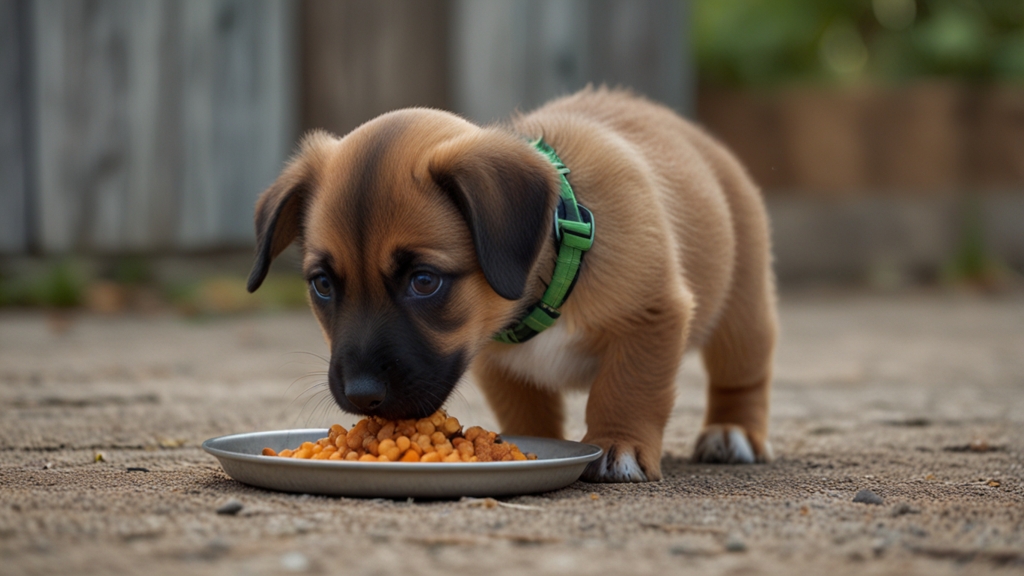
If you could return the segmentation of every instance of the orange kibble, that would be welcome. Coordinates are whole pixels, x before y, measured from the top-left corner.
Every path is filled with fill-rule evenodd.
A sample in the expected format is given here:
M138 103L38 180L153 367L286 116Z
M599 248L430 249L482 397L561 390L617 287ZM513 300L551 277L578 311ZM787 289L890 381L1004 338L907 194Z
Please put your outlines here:
M447 416L444 412L439 410L428 418L435 427L435 428L439 428L443 425L447 418Z
M429 436L421 434L417 439L416 442L423 450L425 450L432 445Z
M371 419L367 422L366 429L370 434L375 436L382 428L382 424L376 419Z
M466 430L464 434L465 439L471 442L475 442L478 436L485 432L483 429L477 426L473 426Z
M398 437L395 441L397 447L403 452L409 449L411 442L408 437L403 435Z
M443 424L443 430L447 435L451 435L457 433L461 429L461 425L457 419L453 417L448 417Z
M346 439L346 443L347 447L354 450L362 447L363 439L361 435L354 432L350 432Z
M382 441L386 439L392 439L395 431L395 424L390 422L382 426L382 427L378 432L376 436L378 440Z
M364 418L348 430L336 423L328 429L327 436L312 442L303 442L300 447L276 452L270 448L263 448L262 455L288 457L301 459L390 462L479 462L536 460L537 456L531 453L524 453L513 444L503 442L498 434L476 426L463 431L459 421L441 409L426 418L391 421L378 417Z
M363 448L369 453L375 455L379 455L378 449L380 442L376 438L371 436L366 439L363 444Z

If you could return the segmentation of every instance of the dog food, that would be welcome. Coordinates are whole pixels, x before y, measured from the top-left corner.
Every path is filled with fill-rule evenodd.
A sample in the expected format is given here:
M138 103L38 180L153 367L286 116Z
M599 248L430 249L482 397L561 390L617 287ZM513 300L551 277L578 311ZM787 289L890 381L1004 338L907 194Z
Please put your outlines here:
M525 454L514 444L502 441L500 436L476 426L464 430L456 418L448 416L442 409L428 418L390 421L377 417L365 418L348 430L336 423L330 427L328 436L315 442L306 442L294 449L285 449L279 453L270 448L264 448L262 455L319 460L340 460L374 462L487 462L537 459L535 454Z

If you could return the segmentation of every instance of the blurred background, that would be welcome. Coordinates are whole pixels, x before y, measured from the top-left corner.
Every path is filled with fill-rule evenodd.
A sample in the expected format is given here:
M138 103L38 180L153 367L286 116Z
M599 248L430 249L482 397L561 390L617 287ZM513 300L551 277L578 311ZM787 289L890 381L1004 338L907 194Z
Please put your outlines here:
M493 122L594 82L628 86L681 112L723 140L740 156L764 191L773 220L777 272L783 292L805 288L1014 290L1024 269L1024 1L1012 0L384 0L371 2L311 0L0 0L0 307L86 308L99 312L175 310L192 315L304 306L305 291L292 257L276 264L267 286L252 297L244 291L253 246L252 211L256 196L274 179L303 131L322 127L340 135L380 113L405 106L445 107L478 122Z

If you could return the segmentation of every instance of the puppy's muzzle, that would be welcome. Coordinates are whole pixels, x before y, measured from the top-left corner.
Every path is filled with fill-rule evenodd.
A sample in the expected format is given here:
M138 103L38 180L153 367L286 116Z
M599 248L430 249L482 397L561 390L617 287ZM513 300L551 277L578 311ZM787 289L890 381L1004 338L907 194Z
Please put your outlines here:
M344 383L344 393L347 399L356 407L360 410L366 412L376 409L382 404L387 394L387 388L385 384L378 379L366 376L355 378Z

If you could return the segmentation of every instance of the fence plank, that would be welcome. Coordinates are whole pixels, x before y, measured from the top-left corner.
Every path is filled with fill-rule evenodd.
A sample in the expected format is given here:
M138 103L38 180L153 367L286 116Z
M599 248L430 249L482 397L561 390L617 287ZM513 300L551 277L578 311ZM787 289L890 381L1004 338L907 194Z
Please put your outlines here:
M39 212L41 242L45 251L129 251L212 248L246 245L252 238L251 214L255 198L277 173L293 139L291 5L283 0L205 0L137 2L129 0L102 0L90 3L43 0L34 3L35 49L37 53Z
M371 2L360 0L307 0L302 7L303 77L303 128L324 128L341 136L363 122L387 111L409 106L449 107L447 49L449 0L382 0Z
M453 15L453 99L456 110L479 122L488 122L506 118L513 109L529 110L556 96L583 88L588 82L626 86L688 114L692 109L693 72L690 66L686 41L688 5L684 0L514 0L499 2L483 2L476 0L456 0Z
M27 39L23 37L26 4L23 0L0 0L0 253L19 253L25 250L28 244L28 231L26 226L27 206L26 157L24 125L25 62L22 49Z

